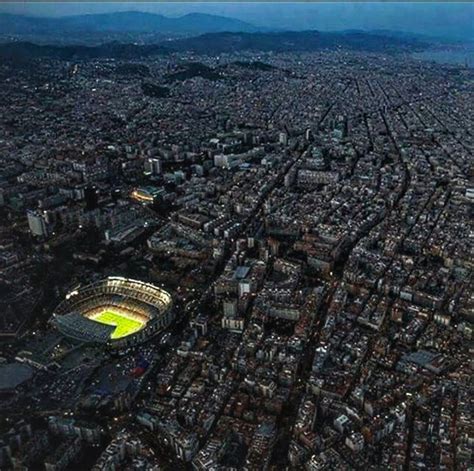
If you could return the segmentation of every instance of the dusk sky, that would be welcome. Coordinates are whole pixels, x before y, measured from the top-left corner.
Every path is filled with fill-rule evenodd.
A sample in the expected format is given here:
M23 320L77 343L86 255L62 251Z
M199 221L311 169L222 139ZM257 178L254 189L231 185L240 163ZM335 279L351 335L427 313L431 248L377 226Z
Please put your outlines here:
M337 3L252 3L224 2L220 3L188 2L147 3L129 2L118 3L114 2L97 3L79 2L52 2L48 3L30 2L20 3L1 3L0 12L14 13L28 15L58 16L136 10L157 13L172 16L177 16L192 12L200 12L233 17L261 26L290 29L311 29L326 30L359 29L371 30L378 29L387 29L463 39L474 39L473 19L474 15L474 5L470 3L405 3L397 2L363 3L359 2Z

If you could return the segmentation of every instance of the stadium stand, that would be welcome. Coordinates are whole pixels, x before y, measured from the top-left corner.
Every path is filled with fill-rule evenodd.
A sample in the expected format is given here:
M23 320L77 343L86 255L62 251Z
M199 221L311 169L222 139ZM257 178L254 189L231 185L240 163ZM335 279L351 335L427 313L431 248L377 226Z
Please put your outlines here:
M110 277L75 290L67 295L65 300L57 307L53 315L51 322L63 335L83 342L100 343L106 343L113 346L129 346L147 339L169 325L174 318L172 307L172 298L168 292L149 283L118 277ZM108 311L115 313L140 322L144 326L137 331L121 338L111 338L116 326L100 323L101 314Z

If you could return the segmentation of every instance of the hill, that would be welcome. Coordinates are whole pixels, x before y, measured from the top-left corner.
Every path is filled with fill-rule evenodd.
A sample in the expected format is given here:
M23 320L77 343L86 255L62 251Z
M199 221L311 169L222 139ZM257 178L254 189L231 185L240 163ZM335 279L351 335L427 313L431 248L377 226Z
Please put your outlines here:
M82 15L53 18L45 17L37 17L7 14L0 14L0 30L2 34L23 35L46 35L57 36L62 34L73 35L79 33L158 33L201 34L207 32L254 32L260 30L256 27L243 21L227 17L206 14L194 13L174 18L162 15L135 11L110 13Z
M333 32L303 31L291 32L281 32L233 33L229 32L214 34L206 34L193 38L184 38L173 41L169 45L176 51L190 51L203 54L210 53L217 54L227 52L242 51L246 50L253 51L296 52L312 51L324 49L335 49L339 48L372 52L385 52L424 48L427 44L414 38L407 38L391 37L377 34L362 32Z
M405 39L360 32L342 33L324 33L316 31L305 31L301 32L253 33L210 33L195 37L163 42L151 45L124 44L115 42L94 46L80 46L76 45L64 46L40 45L27 42L17 42L0 44L0 58L7 59L31 59L43 57L68 60L79 60L97 58L135 59L160 54L166 54L176 52L193 52L199 54L217 55L226 52L252 51L281 52L308 52L320 50L332 50L341 49L371 52L393 52L420 51L425 49L428 44L415 39Z

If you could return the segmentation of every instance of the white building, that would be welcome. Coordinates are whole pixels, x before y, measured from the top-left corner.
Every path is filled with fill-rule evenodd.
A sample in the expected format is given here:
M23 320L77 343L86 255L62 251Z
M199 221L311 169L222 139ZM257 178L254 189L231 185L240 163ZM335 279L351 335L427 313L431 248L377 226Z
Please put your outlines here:
M41 212L29 210L27 213L29 229L34 236L44 237L48 235L48 230L46 221L45 217Z
M153 158L149 158L145 160L144 165L145 174L158 175L162 173L162 167L161 160L159 159Z

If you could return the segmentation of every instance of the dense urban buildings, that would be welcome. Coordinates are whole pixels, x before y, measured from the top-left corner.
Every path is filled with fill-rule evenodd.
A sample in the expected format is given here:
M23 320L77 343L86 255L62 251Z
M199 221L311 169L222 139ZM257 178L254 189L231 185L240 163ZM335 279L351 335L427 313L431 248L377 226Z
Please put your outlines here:
M472 325L473 216L474 71L466 67L418 61L404 52L367 52L346 47L309 52L239 51L205 55L190 51L135 58L44 58L0 62L2 112L0 118L0 335L2 351L0 367L0 469L64 470L228 470L232 469L375 470L467 470L472 468Z

